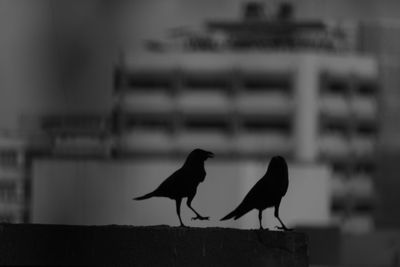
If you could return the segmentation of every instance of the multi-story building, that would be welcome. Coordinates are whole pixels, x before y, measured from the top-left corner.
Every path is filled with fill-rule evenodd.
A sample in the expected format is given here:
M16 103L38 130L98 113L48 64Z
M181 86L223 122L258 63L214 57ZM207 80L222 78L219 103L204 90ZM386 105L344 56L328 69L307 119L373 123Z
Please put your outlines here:
M291 7L283 7L275 18L266 18L254 4L247 9L245 21L214 21L207 24L207 30L203 33L174 30L174 36L184 36L172 45L154 42L148 42L149 51L133 53L124 52L117 70L115 93L115 113L111 120L115 130L115 143L110 143L109 125L106 119L111 101L108 76L99 74L109 72L108 56L103 57L103 48L96 49L97 57L89 58L87 67L78 72L61 72L77 76L64 77L69 83L56 84L57 92L36 92L36 88L48 88L39 84L9 84L9 92L18 87L21 93L3 105L10 108L8 119L13 126L2 124L2 129L16 129L11 137L5 135L4 158L12 157L10 150L19 151L17 157L29 163L33 156L82 158L107 157L112 147L117 156L131 157L183 155L195 147L209 148L226 160L234 158L257 159L280 154L297 163L325 163L332 167L332 212L342 219L345 229L355 223L369 230L372 226L370 212L373 206L375 163L371 155L376 151L375 143L378 132L378 76L377 63L374 58L354 53L354 26L347 29L334 28L320 21L293 21ZM6 221L28 221L30 164L16 164L11 168L5 159L2 175L5 181L17 176L9 172L23 172L22 183L16 177L11 184L4 183L4 216ZM47 143L32 150L32 135L39 132ZM16 208L23 211L17 215L9 215L14 203L23 203ZM36 98L26 98L25 87L33 91ZM88 36L77 39L87 49ZM69 58L69 50L61 50L60 58ZM20 66L29 65L22 62L16 70L27 71ZM21 107L10 104L22 100ZM95 64L96 68L95 75L90 71ZM32 128L27 127L27 123L34 124ZM16 138L21 144L13 144Z
M6 222L22 222L24 213L25 191L26 172L25 163L26 147L21 140L9 140L12 138L6 138L2 137L0 156L1 164L0 174L1 178L0 187L1 211L1 221Z
M50 145L46 136L23 136L15 133L3 132L0 137L0 221L5 222L14 223L27 222L30 215L30 210L31 192L30 188L32 175L31 171L32 167L32 160L35 155L40 155L49 151Z
M110 43L106 39L106 28L112 25L106 12L99 11L105 6L99 1L65 2L54 5L51 1L39 1L0 2L2 13L0 24L1 37L0 52L2 59L1 75L2 79L0 94L0 221L15 222L28 222L30 217L32 161L39 156L58 157L107 156L107 125L106 121L111 110L113 55ZM94 31L98 26L102 31Z
M332 169L332 215L346 229L356 229L367 230L373 227L372 215L374 194L375 154L378 131L378 64L374 58L356 53L349 48L348 42L325 36L326 26L320 22L297 22L282 18L272 21L248 19L240 22L208 22L209 35L190 34L180 45L151 44L149 51L124 54L120 63L115 96L116 127L118 134L115 151L120 155L131 156L146 156L177 155L186 153L195 147L211 149L220 156L231 158L262 158L277 154L284 155L292 161L303 163L327 163ZM218 30L218 38L213 35Z

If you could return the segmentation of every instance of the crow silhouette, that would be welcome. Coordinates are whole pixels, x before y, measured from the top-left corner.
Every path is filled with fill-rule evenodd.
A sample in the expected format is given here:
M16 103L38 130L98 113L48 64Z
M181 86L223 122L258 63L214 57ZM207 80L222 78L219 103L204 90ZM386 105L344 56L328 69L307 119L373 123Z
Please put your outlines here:
M142 200L154 197L166 197L175 200L176 204L176 210L181 226L185 226L182 221L180 214L181 203L183 198L187 198L187 206L197 215L191 219L194 220L209 220L209 217L203 217L190 205L196 193L198 185L205 180L206 173L204 165L205 160L214 156L214 153L199 149L194 149L188 156L183 166L171 175L164 181L152 192L140 197L134 198L134 200Z
M284 158L280 156L274 156L271 160L266 173L253 187L248 193L238 207L220 220L227 220L232 218L237 219L241 217L245 214L254 209L258 209L258 216L260 227L260 229L263 229L262 224L262 214L263 210L270 207L274 207L275 209L274 215L279 221L282 227L276 227L286 231L291 230L286 227L279 216L279 208L282 198L287 192L289 182L288 179L288 169L287 164Z

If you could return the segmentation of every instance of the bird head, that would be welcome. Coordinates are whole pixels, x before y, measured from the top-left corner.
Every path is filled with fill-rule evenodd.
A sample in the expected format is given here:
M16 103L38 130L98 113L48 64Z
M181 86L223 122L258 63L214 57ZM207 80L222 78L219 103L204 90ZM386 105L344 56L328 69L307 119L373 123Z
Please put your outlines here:
M189 154L188 159L192 160L203 161L207 160L208 158L212 158L214 157L214 153L200 149L196 148L198 149L195 149Z
M286 160L281 156L273 156L269 164L267 172L270 171L275 172L279 171L278 172L282 171L287 172L288 167L287 164Z
M284 157L278 155L273 157L272 156L271 163L274 161L274 163L278 163L282 164L282 163L286 164L286 159L285 161Z

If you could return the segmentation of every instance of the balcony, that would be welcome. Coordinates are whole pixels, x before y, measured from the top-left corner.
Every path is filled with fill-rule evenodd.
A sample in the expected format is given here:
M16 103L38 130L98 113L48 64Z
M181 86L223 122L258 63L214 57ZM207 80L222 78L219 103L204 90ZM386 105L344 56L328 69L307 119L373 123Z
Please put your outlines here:
M347 197L350 196L355 199L364 200L371 200L374 196L374 187L372 178L366 174L356 174L350 178L347 178L343 175L335 173L332 176L331 190L333 199L342 200Z
M320 104L320 106L321 112L325 115L329 117L336 118L345 118L350 115L349 105L347 100L343 95L335 94L326 94L321 97Z
M202 51L194 52L179 52L175 51L170 53L146 53L130 54L126 56L125 65L126 71L133 73L139 72L170 73L178 69L182 69L191 74L216 73L222 74L237 68L241 70L245 73L271 73L269 74L283 73L287 74L293 72L297 66L298 60L298 56L285 52L279 53L251 52L206 52Z
M130 92L124 96L121 102L121 108L125 111L135 113L150 113L148 114L157 113L167 113L172 112L174 108L174 104L170 96L167 92L163 91L150 91L148 92Z
M204 130L200 131L186 131L179 133L176 137L176 143L177 147L180 152L188 153L189 152L196 148L200 148L211 151L217 154L225 154L230 152L231 146L231 141L229 137L224 132L213 130Z
M376 78L378 71L377 69L378 67L375 60L369 57L362 57L355 55L345 55L341 56L333 55L323 55L318 58L320 67L326 72L336 76L347 77L351 75L355 75L358 77L365 79L371 79Z
M362 136L358 135L360 136L355 136L351 138L350 143L351 149L354 154L361 157L364 156L368 156L372 155L375 149L375 145L376 141L373 137L366 136Z
M335 199L339 199L343 198L349 194L350 190L348 179L346 179L345 175L337 173L333 173L332 175L331 184L331 193L333 198Z
M352 100L351 103L351 108L357 119L366 120L375 119L377 115L377 103L375 98L362 96L358 96Z
M266 55L265 52L244 52L236 55L236 60L237 64L243 73L252 75L257 74L264 77L266 73L274 75L278 74L289 75L294 72L297 67L298 62L299 58L295 55L288 53L283 52L281 53L271 53Z
M321 155L328 157L339 158L344 157L349 155L350 150L347 138L340 134L339 134L329 133L331 134L326 134L320 137L320 151Z
M344 233L359 234L365 234L370 232L373 231L374 227L374 220L372 216L370 215L362 214L358 214L356 213L351 215L351 216L347 218L342 226L342 230Z
M54 141L53 152L54 154L66 156L66 155L83 156L96 156L107 155L111 148L111 144L108 140L95 137L81 136L69 137L56 137Z
M222 91L190 91L188 92L184 92L178 96L177 102L179 110L185 114L202 114L206 115L223 114L228 114L231 110L231 105L229 101L228 96Z
M184 70L185 74L197 76L210 76L222 75L226 74L233 69L234 64L234 57L221 55L221 53L205 52L199 53L192 53L180 54L179 60L177 62L180 68Z
M234 140L234 147L235 151L239 154L279 154L284 155L289 154L293 147L291 138L283 133L270 131L266 132L259 132L255 133L251 132L245 132L238 135Z
M173 146L170 134L165 131L155 130L139 129L135 129L130 132L125 134L120 138L119 145L121 150L125 151L143 153L168 153L172 152L174 146Z
M353 196L354 196L359 199L372 199L374 196L374 186L372 177L366 174L357 174L349 180L349 190Z
M63 136L96 136L105 135L108 130L107 114L72 114L70 115L55 115L45 116L42 118L41 125L42 130L47 134L52 137Z
M177 66L176 61L176 57L171 55L147 53L144 56L142 52L137 54L133 53L125 56L124 61L124 66L125 72L132 74L140 74L147 73L164 75L164 74L168 75L175 71Z
M238 113L245 115L260 115L264 114L273 115L288 115L292 110L292 102L289 96L285 94L281 93L271 92L256 92L258 93L250 92L246 92L246 94L241 94L236 97L234 101L234 106Z

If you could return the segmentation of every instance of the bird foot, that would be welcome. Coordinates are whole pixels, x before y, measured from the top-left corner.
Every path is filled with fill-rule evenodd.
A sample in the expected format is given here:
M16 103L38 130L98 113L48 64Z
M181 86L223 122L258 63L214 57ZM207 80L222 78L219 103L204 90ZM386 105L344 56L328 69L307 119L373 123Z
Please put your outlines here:
M192 217L192 220L209 220L209 217L197 216L196 217Z
M289 231L293 231L293 229L285 227L281 227L277 226L275 228L280 230Z

